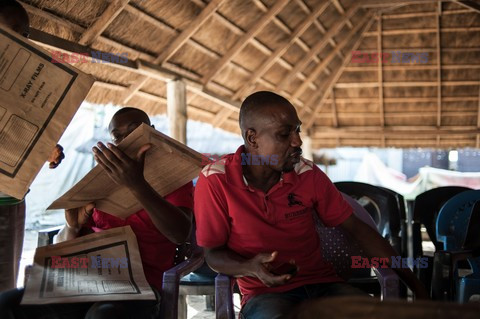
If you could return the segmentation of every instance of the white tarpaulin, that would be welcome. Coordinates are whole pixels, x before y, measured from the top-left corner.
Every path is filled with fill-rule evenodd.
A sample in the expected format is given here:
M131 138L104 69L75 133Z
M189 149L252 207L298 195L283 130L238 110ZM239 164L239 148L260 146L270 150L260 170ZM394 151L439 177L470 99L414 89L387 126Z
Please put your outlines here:
M431 189L443 186L462 186L469 187L473 189L480 189L480 173L472 172L466 173L428 167L420 168L418 176L411 182L406 179L405 175L388 167L373 153L367 153L364 158L360 166L354 179L355 181L385 187L403 195L407 199L413 199L419 194Z

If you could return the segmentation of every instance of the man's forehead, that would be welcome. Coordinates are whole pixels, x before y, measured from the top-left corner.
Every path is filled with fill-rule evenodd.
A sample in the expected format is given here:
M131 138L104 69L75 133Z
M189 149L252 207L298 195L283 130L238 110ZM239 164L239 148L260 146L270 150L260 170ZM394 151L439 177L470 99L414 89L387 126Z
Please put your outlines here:
M125 112L127 113L118 114L114 116L110 122L109 126L109 130L112 131L115 129L122 128L127 128L132 125L134 124L138 124L144 122L143 116L140 114L136 112Z
M296 111L293 106L282 106L277 108L273 107L271 108L264 114L266 122L273 124L277 126L297 126L301 124Z

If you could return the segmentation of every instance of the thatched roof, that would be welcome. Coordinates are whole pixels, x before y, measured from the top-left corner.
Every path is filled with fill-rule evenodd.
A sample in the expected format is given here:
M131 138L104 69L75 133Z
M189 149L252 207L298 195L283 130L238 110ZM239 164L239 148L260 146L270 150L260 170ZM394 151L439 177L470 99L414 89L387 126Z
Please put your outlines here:
M142 108L152 115L166 112L166 80L180 77L186 79L188 88L188 118L207 122L231 132L238 132L238 109L241 100L251 92L264 89L275 91L290 99L300 113L304 131L311 135L314 148L342 146L449 147L480 147L480 5L479 1L393 0L209 0L21 0L31 17L32 39L42 43L48 49L60 48L72 52L88 52L95 50L120 54L128 52L129 63L75 63L77 67L95 76L98 80L86 100L92 102L134 106ZM405 53L426 53L427 60L408 63L391 63L391 56L383 63L355 63L351 59L353 50L365 53L401 51Z

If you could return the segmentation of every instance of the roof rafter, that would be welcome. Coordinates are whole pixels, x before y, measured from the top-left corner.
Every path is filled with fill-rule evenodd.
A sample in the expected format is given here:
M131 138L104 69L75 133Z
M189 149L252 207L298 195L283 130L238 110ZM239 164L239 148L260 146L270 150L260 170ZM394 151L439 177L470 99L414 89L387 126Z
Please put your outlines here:
M239 103L218 95L204 88L202 84L197 80L184 75L178 74L171 70L151 63L147 61L136 59L138 60L129 60L125 63L110 62L109 65L114 68L132 72L136 74L149 77L154 80L166 81L172 79L180 77L184 79L188 85L187 88L192 92L222 106L238 111L240 107ZM83 46L78 44L35 29L31 29L31 39L35 41L42 46L47 48L60 50L69 53L81 53L90 51L91 47ZM139 91L137 94L143 93Z
M277 86L277 89L280 90L284 89L289 82L293 79L295 75L306 67L310 62L313 56L316 56L325 46L330 38L332 38L343 26L350 17L358 10L359 7L358 2L348 9L346 13L342 18L342 19L337 21L322 38L320 41L315 44L305 57L301 59L287 75L283 79Z
M267 14L260 19L251 27L249 31L244 34L225 54L216 64L217 65L211 67L211 71L204 75L202 79L202 84L207 85L212 79L212 78L220 72L226 64L227 64L246 46L252 38L262 30L273 18L277 14L288 4L288 0L278 0L273 7L269 10Z
M324 0L317 5L306 19L295 28L287 42L282 46L276 49L273 54L268 57L261 65L249 78L246 84L241 88L234 94L233 99L236 99L242 96L250 87L254 83L268 71L278 60L293 44L299 36L300 37L320 15L326 10L329 5L329 0Z
M82 45L91 45L103 32L113 21L124 9L128 4L130 0L116 0L111 2L99 18L83 33L78 42Z
M436 39L437 71L437 119L436 123L437 127L441 127L442 115L442 86L441 63L441 24L440 26L441 21L442 3L439 1L438 6L436 21Z
M193 35L216 11L221 4L225 1L223 0L212 0L200 13L194 20L190 22L188 27L186 28L170 43L166 49L162 50L162 52L153 62L162 64L177 52Z
M338 69L330 75L326 81L322 91L318 91L309 99L305 105L311 105L319 99L319 103L315 106L311 113L311 115L304 125L305 128L308 129L313 126L315 119L315 114L320 110L323 105L328 93L338 79L341 75L344 69L351 59L351 55L347 55ZM354 44L352 48L352 51L356 50L360 44L363 38L364 33L370 28L374 20L372 18L372 12L368 12L362 20L363 29L357 34L354 40ZM305 106L301 111L300 117L304 116L307 110Z
M458 3L458 4L470 9L477 12L478 13L480 13L480 5L478 2L472 1L464 1L454 0L454 2Z
M339 0L331 0L333 4L337 10L341 15L344 15L345 13L345 11L342 5ZM353 29L352 21L351 23L350 19L347 19L346 25Z
M378 52L377 56L378 60L378 88L379 86L378 93L379 102L380 122L382 127L386 126L385 125L384 103L383 82L383 69L382 40L382 14L380 13L377 20L377 29L378 33L377 42L377 48Z
M296 98L300 96L306 90L310 83L316 80L325 67L332 61L336 54L346 47L351 41L350 40L355 37L355 36L363 24L363 19L361 23L356 24L354 28L350 31L334 50L327 55L321 63L317 64L313 71L310 74L307 79L302 82L302 83L295 91L292 95L292 97Z
M304 0L296 0L297 3L300 7L306 14L310 15L311 11L307 5L305 4ZM313 22L315 26L322 34L325 34L327 31L320 21L317 19ZM337 44L336 42L332 37L329 41L329 42L334 48ZM314 61L319 64L319 60L318 57L314 57ZM341 52L338 53L339 57L343 59L344 56L343 56ZM326 72L328 76L331 73L327 72Z

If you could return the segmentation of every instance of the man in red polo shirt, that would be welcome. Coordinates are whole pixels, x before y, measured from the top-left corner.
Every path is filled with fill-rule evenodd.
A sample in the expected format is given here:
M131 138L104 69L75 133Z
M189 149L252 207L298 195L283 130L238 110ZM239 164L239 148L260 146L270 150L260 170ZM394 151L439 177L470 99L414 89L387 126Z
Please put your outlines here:
M137 301L59 304L41 306L19 306L24 290L12 290L0 295L0 318L102 318L156 318L159 314L159 292L162 286L163 271L173 267L176 245L184 242L189 236L192 223L193 193L193 182L188 183L165 197L160 196L146 181L143 174L144 157L151 145L144 145L139 151L135 160L130 158L115 146L119 143L142 123L150 125L150 120L145 112L134 108L123 108L114 115L110 123L109 128L113 143L105 145L100 142L93 149L95 159L105 170L113 182L128 188L142 205L143 209L134 214L122 219L96 209L94 203L75 209L65 210L66 224L55 238L55 243L72 239L89 232L96 232L108 229L130 225L136 236L145 275L148 282L154 289L157 296L157 301Z
M245 143L233 154L227 155L217 162L205 167L199 177L195 192L195 212L198 244L205 248L207 261L211 268L219 272L236 277L243 296L242 316L246 318L280 318L301 301L315 297L359 294L363 293L347 284L336 274L331 264L322 259L320 240L315 228L313 213L317 214L326 226L339 226L352 235L369 256L388 257L396 255L392 247L376 232L353 215L352 210L325 174L313 163L301 157L300 121L294 107L284 98L272 92L258 92L251 95L243 102L240 112L240 127ZM425 289L409 269L396 269L399 275L420 298L428 296Z

